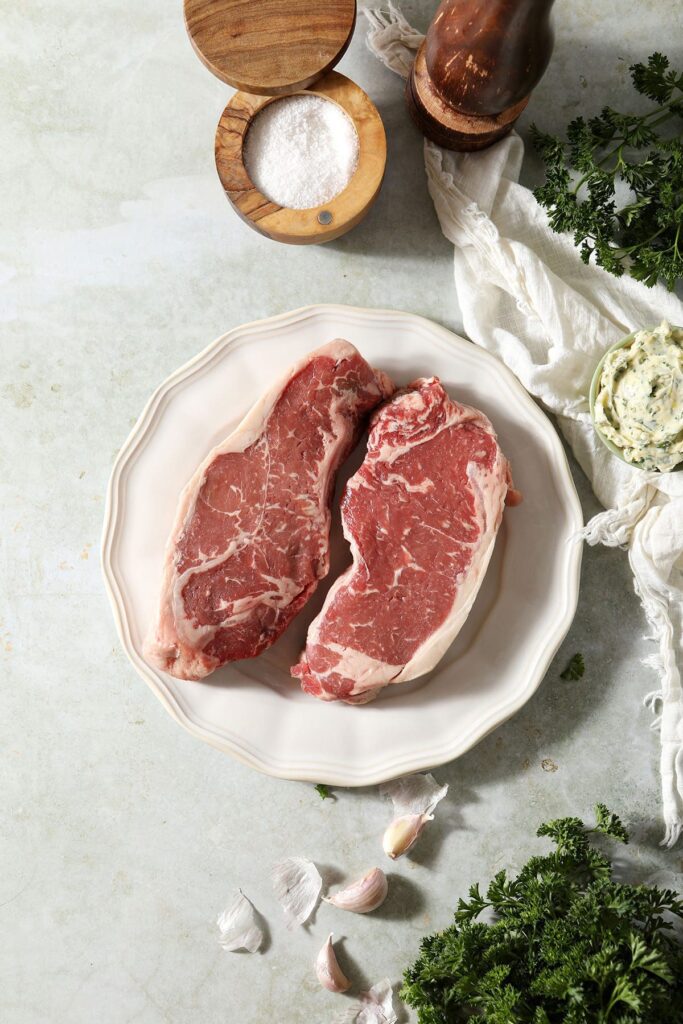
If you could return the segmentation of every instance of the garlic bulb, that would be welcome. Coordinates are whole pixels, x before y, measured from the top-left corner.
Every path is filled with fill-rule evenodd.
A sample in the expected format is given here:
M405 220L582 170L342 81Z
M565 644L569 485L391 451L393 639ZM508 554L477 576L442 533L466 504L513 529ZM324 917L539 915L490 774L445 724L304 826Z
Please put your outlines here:
M395 817L384 833L383 847L388 856L394 859L406 853L416 842L427 822L433 820L433 811L447 793L449 785L439 786L431 773L412 775L381 786L381 793L391 798Z
M332 932L326 942L321 949L316 960L315 966L316 974L321 985L332 992L338 993L345 992L352 984L340 969L332 943Z
M373 868L360 879L352 883L342 890L330 897L324 897L325 901L339 908L356 913L368 913L378 908L385 900L388 890L388 883L383 871L378 868Z

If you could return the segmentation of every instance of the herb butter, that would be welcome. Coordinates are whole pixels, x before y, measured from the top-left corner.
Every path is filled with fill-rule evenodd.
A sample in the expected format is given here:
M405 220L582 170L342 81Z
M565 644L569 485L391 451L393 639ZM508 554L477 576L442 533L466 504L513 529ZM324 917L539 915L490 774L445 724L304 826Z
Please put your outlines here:
M594 419L596 427L605 438L621 449L625 461L646 470L667 472L683 461L683 329L671 326L664 321L654 330L645 329L637 332L630 343L610 352L603 364L594 406Z

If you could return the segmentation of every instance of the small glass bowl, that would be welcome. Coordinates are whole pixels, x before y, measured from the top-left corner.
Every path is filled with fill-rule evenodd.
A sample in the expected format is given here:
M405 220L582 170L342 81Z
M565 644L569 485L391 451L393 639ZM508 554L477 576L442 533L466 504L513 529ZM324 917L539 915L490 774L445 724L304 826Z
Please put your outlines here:
M629 346L636 334L643 330L654 330L655 328L646 325L630 333L608 348L599 360L592 377L589 392L589 401L590 413L594 429L598 437L605 447L622 461L633 468L643 470L641 466L629 462L624 458L623 450L602 434L595 421L595 403L598 392L604 363L608 355L617 349ZM663 472L675 472L683 470L683 461L676 466ZM680 331L682 329L676 325L670 325ZM644 470L651 473L651 470Z

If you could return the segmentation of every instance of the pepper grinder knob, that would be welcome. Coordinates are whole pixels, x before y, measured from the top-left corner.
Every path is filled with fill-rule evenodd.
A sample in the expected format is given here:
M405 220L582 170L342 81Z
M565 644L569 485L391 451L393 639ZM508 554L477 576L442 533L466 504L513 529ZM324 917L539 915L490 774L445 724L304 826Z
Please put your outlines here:
M529 96L547 68L554 47L550 13L554 0L444 0L439 6L418 54L406 87L406 99L411 116L423 134L444 148L455 150L477 150L487 147L509 132L529 100Z

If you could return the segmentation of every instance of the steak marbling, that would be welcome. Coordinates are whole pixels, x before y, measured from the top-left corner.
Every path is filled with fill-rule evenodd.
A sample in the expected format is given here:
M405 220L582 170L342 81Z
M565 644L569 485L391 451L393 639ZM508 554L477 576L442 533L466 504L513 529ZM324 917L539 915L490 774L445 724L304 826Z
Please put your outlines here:
M353 555L353 565L332 585L321 612L309 628L306 649L291 674L300 678L304 690L320 699L362 703L374 698L382 687L416 678L431 670L450 646L469 613L489 563L511 481L508 463L498 444L494 430L483 413L452 401L436 378L416 380L373 414L367 455L360 469L348 482L342 502L343 527ZM518 502L517 492L510 490L509 503Z
M182 679L201 679L226 662L256 656L277 639L310 596L329 567L330 504L337 469L355 444L370 410L394 390L386 375L372 369L351 344L338 339L310 353L259 401L232 434L208 455L182 493L166 556L158 621L144 649L148 663Z

